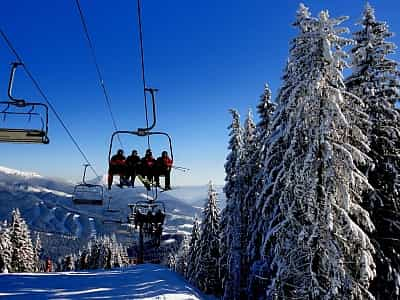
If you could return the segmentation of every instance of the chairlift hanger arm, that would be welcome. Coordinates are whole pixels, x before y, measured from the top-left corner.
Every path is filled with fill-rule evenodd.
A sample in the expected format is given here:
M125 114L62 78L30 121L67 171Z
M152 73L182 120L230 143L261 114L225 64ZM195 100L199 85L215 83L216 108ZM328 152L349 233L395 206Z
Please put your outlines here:
M12 66L10 74L9 82L8 87L8 95L9 99L13 102L18 106L25 106L25 100L21 99L15 98L12 94L13 85L15 76L16 70L18 67L24 65L20 62L14 62L10 65Z
M82 181L83 184L86 184L85 177L86 179L86 175L87 167L91 165L89 164L85 164L83 165L84 167L84 171Z
M150 93L152 101L152 109L153 121L151 125L149 125L151 126L145 125L149 127L143 128L138 128L138 131L148 131L152 130L155 126L157 121L156 116L156 107L155 94L158 90L159 89L151 88L144 88L144 93L148 92L149 93ZM147 98L145 98L145 101L147 101ZM147 105L146 106L147 108Z

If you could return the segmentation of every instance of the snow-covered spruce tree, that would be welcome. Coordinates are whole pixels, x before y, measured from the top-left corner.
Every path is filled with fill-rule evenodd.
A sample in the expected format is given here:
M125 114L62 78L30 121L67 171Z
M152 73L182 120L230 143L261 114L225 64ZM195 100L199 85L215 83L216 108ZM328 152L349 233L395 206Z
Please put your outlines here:
M263 146L263 141L269 136L270 130L270 125L273 113L274 113L276 105L271 101L272 93L267 82L264 86L264 90L262 95L260 97L260 101L257 106L257 112L259 116L259 121L257 125L257 138L260 148Z
M272 193L275 181L277 177L283 170L283 159L292 137L286 133L291 133L288 120L290 115L295 113L295 106L289 102L290 97L294 89L307 78L308 74L304 69L304 61L303 54L313 45L306 39L304 35L312 30L311 23L307 26L299 26L301 22L307 21L311 19L310 10L301 3L294 24L300 30L301 34L292 40L290 44L290 54L282 77L283 83L279 91L275 103L277 107L271 108L275 111L270 114L268 120L271 123L267 129L267 135L259 136L260 145L259 148L260 170L256 176L252 187L246 197L247 206L251 207L248 228L248 232L249 240L247 252L248 265L251 269L250 275L248 279L248 287L249 297L257 298L258 293L263 294L267 283L263 278L269 274L267 260L268 254L263 253L262 248L263 238L265 234L269 229L271 223L265 218L274 214L265 210L265 198ZM262 127L258 125L258 130Z
M258 150L256 129L251 110L249 110L248 115L244 123L242 134L242 145L241 152L236 162L236 175L234 181L234 187L230 203L231 206L229 210L231 213L227 219L228 221L225 229L228 235L227 255L227 271L224 282L224 299L241 299L246 296L245 290L248 271L248 264L246 252L248 241L248 232L247 227L250 215L249 212L251 207L245 201L246 195L249 191L253 183L254 177L257 171L259 159L256 157Z
M114 263L112 253L112 244L110 239L109 236L104 236L99 239L100 248L99 251L99 267L102 268L106 269L110 269L113 267Z
M101 268L100 259L100 243L99 239L96 238L89 242L90 250L89 254L90 252L88 263L89 269L96 269Z
M167 261L167 265L170 270L175 271L176 271L176 261L177 257L175 253L170 252L168 255Z
M87 249L83 249L85 250L82 250L79 256L78 266L78 270L85 270L89 269L89 251Z
M237 241L240 237L239 233L241 224L240 217L241 185L240 187L242 178L240 174L243 161L242 159L243 153L243 129L240 123L240 116L237 110L231 109L230 112L232 115L232 124L227 128L231 130L229 134L230 138L228 148L229 152L225 166L225 174L226 172L224 191L226 195L226 205L221 215L220 232L221 232L220 243L220 251L221 257L219 261L222 286L226 291L225 285L231 286L231 283L238 278L230 278L234 274L229 271L230 264L234 265L235 263L230 253L234 237ZM239 268L241 256L240 258L235 251L235 259ZM239 288L237 286L234 292L239 292ZM234 246L237 247L237 242Z
M219 261L220 257L219 246L219 238L220 234L219 229L219 210L217 204L217 194L210 180L209 186L208 197L203 212L203 218L201 226L201 232L198 251L198 267L196 276L197 280L197 286L207 294L219 295L221 291L221 285L219 271Z
M12 213L12 218L11 227L10 238L12 245L12 250L11 272L33 272L35 269L35 259L34 250L28 227L26 223L22 217L18 209L14 209Z
M34 252L35 268L35 272L39 272L40 271L41 263L42 245L39 233L37 233L34 242Z
M200 234L200 224L196 216L193 223L193 224L190 241L189 244L188 259L188 264L185 276L188 281L193 284L197 283L197 279L195 276L197 273L197 269L198 269L197 265L198 259L199 246Z
M370 149L361 141L367 141L362 132L348 116L353 115L362 116L355 97L346 92L342 77L345 54L341 48L351 42L339 35L347 29L336 27L348 18L330 19L326 11L321 12L318 18L311 18L305 7L301 6L296 24L301 29L295 51L291 50L292 86L289 96L279 100L278 112L274 119L275 124L279 122L279 118L285 118L285 128L273 127L266 156L270 160L284 153L281 165L278 170L267 163L264 168L266 187L257 200L263 203L264 224L259 225L264 229L261 251L261 260L253 264L253 270L261 276L264 284L253 288L252 297L260 299L373 299L367 288L375 275L375 267L372 257L374 249L367 235L362 228L372 232L374 228L367 212L361 207L363 192L371 188L365 176L356 167L368 159L364 153Z
M257 107L259 121L256 127L255 138L255 151L245 151L244 160L246 168L245 169L245 178L244 180L248 186L246 189L247 191L244 200L244 212L245 219L243 220L244 234L244 238L242 238L243 247L245 254L242 258L241 279L241 291L247 293L246 286L248 280L249 268L251 264L255 259L255 249L249 250L250 241L254 230L253 226L258 223L255 219L260 216L256 203L257 196L264 185L263 176L260 176L260 172L263 167L266 143L269 136L272 117L276 106L271 100L271 96L272 94L268 84L265 84L264 89ZM254 144L253 139L252 139L250 145ZM240 294L243 298L246 295ZM248 146L243 147L248 149ZM247 141L245 144L249 144Z
M115 234L113 233L111 236L112 251L113 263L113 267L120 268L118 267L123 267L124 265L122 257L122 248L120 248Z
M263 295L267 282L263 279L269 272L266 262L265 255L262 250L262 242L265 232L269 230L269 223L266 219L267 213L264 209L265 204L263 199L272 193L274 181L283 168L283 159L286 151L289 146L290 137L285 134L288 130L288 116L292 113L294 108L288 105L289 98L293 90L306 76L302 64L298 63L302 61L303 54L312 43L307 43L303 35L300 35L291 41L290 48L290 54L282 78L283 82L282 86L279 90L275 103L274 112L268 120L270 123L267 129L267 135L259 137L260 146L259 147L260 170L256 176L252 187L246 197L246 201L251 208L248 227L248 232L249 240L247 252L248 265L251 269L250 275L248 279L248 287L249 297L255 299ZM303 34L311 30L310 26L299 27L300 22L311 18L308 8L301 4L300 5L294 25L298 27ZM274 146L270 152L269 149L273 141Z
M253 115L251 109L249 109L248 114L243 127L243 133L242 142L243 140L242 154L241 158L242 162L241 166L243 166L241 170L241 175L243 178L245 186L244 185L242 193L246 194L250 187L253 181L254 176L257 172L259 167L256 156L258 152L257 130L256 125L253 119Z
M12 250L12 245L10 237L10 228L7 223L7 221L4 221L0 226L0 273L8 273L11 268Z
M373 164L366 172L369 181L376 191L364 196L364 207L370 214L377 231L371 235L376 251L374 257L377 267L377 276L371 285L370 290L377 299L400 299L400 246L399 241L400 231L400 115L395 106L400 97L400 88L398 63L387 57L395 52L395 45L385 40L393 36L386 23L376 20L374 10L368 3L364 10L360 24L362 28L353 34L356 43L352 49L352 61L353 73L346 81L347 89L361 98L366 108L369 119L367 130L371 149L368 155L372 158Z
M70 271L74 271L75 269L75 256L71 254L65 256L64 257L62 261L62 270L65 271L69 272Z
M185 235L184 235L180 247L178 251L176 265L176 271L184 276L187 272L188 266L189 244L189 240L187 236Z
M120 242L119 247L120 254L122 261L122 266L128 266L129 264L129 259L127 249L128 248L124 247Z

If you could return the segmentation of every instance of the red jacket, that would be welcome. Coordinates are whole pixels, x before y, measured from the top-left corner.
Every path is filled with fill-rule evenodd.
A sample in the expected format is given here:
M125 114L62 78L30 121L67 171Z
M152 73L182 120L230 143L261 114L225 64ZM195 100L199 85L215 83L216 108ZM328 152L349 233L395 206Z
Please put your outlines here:
M150 168L154 166L155 162L155 158L154 160L153 156L146 156L143 158L145 166L150 167Z
M125 163L125 157L122 155L115 155L111 158L110 165L124 165Z
M171 160L168 156L166 157L158 157L157 162L158 166L163 169L170 170L173 164L172 158Z
M172 158L171 160L169 157L164 157L163 160L164 167L165 166L169 168L171 168L173 164Z

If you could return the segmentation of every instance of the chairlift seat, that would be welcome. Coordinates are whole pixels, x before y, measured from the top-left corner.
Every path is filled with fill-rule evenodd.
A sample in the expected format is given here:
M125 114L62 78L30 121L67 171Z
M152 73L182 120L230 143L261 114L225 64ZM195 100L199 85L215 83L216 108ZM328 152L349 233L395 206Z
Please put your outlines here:
M83 183L76 186L75 185L74 192L73 201L75 204L82 205L103 205L104 198L104 194L103 187L104 186L91 184Z
M37 143L48 144L49 140L47 136L45 131L41 130L29 129L14 129L0 128L0 142L4 142L25 143Z

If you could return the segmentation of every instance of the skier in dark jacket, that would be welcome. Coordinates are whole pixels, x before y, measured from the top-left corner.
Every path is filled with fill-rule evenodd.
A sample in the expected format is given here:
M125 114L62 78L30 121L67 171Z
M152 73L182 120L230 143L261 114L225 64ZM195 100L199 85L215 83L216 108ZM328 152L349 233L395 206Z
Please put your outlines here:
M119 175L120 177L120 187L122 187L123 183L126 182L126 159L125 157L122 149L119 149L116 155L112 156L112 157L109 164L108 177L108 188L110 191L113 181L113 176L115 175Z
M161 157L158 157L156 162L157 170L155 174L155 181L157 186L160 186L159 181L159 177L161 176L165 176L165 190L169 190L171 189L170 182L170 174L173 163L172 159L168 156L168 152L167 151L163 151Z
M127 174L127 178L129 181L129 177L130 179L131 186L134 187L135 179L138 173L139 175L141 171L140 169L141 167L141 159L136 150L133 150L130 156L128 156L126 160Z

